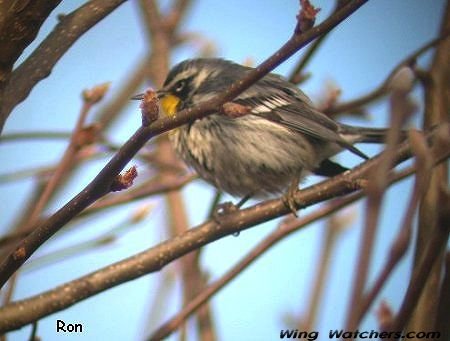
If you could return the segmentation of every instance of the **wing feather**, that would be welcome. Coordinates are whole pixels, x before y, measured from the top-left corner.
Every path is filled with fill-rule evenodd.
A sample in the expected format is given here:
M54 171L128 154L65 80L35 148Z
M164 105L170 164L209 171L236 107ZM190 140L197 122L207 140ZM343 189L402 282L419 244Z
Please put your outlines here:
M339 133L339 124L315 109L301 98L296 97L294 102L291 94L287 94L282 92L276 93L270 97L250 96L250 93L244 94L244 96L240 96L233 101L243 105L253 107L252 114L263 118L281 125L299 133L307 135L319 140L336 143L344 148L365 159L369 158L358 149L341 137Z

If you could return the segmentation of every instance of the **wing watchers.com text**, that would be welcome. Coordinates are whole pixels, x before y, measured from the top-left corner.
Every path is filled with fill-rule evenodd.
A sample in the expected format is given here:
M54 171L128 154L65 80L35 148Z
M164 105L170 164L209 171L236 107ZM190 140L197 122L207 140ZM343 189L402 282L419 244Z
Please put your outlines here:
M280 330L280 339L292 339L313 341L314 340L323 340L327 337L329 339L348 339L375 340L392 339L390 338L399 339L425 339L436 340L440 338L440 332L435 331L423 332L416 332L412 331L406 332L397 332L377 331L373 330L369 331L361 331L357 330L353 331L337 330L330 330L329 333L314 331L306 332L295 329ZM322 335L326 333L326 336Z

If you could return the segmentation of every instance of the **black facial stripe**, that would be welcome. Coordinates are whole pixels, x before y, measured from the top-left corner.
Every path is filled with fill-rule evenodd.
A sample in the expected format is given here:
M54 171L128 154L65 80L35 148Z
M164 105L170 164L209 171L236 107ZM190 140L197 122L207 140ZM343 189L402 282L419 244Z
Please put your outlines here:
M175 83L170 87L169 92L173 94L182 99L186 99L192 89L191 90L192 81L194 77L195 76L191 76L186 78L181 79Z

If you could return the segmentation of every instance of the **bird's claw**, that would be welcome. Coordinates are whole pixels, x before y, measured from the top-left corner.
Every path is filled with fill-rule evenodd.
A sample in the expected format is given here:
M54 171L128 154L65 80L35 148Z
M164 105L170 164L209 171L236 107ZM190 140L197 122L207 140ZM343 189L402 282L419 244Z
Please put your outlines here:
M298 217L296 203L295 199L289 192L282 197L282 200L284 204L291 212L295 217Z
M295 217L298 217L297 210L297 203L295 197L295 195L298 189L298 181L294 181L289 187L287 192L281 198L284 204L292 213Z
M212 219L218 223L219 225L220 223L220 218L229 213L238 211L240 207L236 205L229 201L217 205L217 206L212 215Z

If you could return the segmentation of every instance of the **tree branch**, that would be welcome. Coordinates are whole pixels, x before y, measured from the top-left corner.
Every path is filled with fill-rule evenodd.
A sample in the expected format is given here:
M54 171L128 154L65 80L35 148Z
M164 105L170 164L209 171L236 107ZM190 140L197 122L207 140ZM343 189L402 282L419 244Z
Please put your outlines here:
M4 89L0 89L3 100L0 109L0 133L3 128L4 123L15 106L24 100L37 83L48 76L55 65L59 60L75 42L78 38L120 5L127 0L93 0L88 2L73 12L65 16L60 16L60 21L55 28L48 36L19 67L15 69Z
M0 37L0 83L7 81L9 77L14 64L27 46L34 40L42 24L50 14L59 4L61 0L37 0L33 1L0 1L0 30L2 33Z

